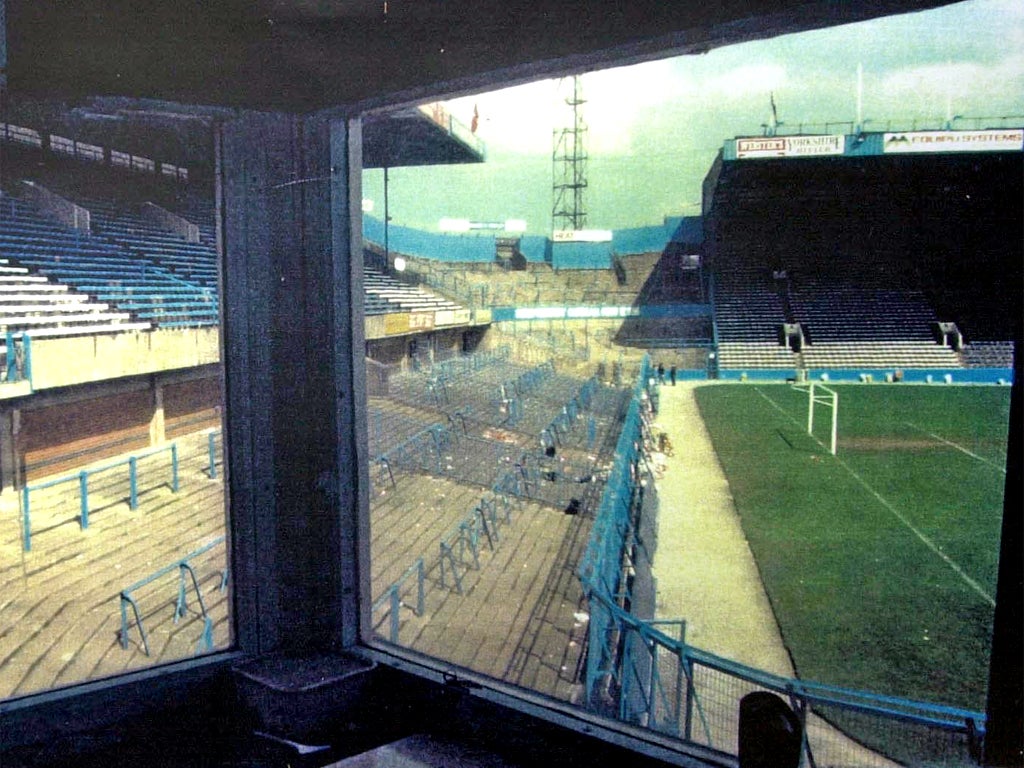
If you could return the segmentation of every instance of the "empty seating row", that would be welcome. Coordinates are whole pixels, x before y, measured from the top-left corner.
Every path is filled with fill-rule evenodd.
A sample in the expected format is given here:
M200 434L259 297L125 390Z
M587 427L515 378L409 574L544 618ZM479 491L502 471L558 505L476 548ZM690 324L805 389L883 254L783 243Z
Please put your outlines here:
M961 351L962 359L966 367L1012 368L1014 364L1014 343L1009 341L974 341L965 345Z
M43 276L30 274L28 267L13 266L5 259L0 259L0 331L3 335L29 332L33 337L50 336L62 336L146 329L150 327L150 323L131 316L127 311L113 311L109 304L92 301L87 295L71 292L68 286L50 282Z
M789 349L777 343L763 342L723 342L718 345L718 366L723 369L795 369L798 365L797 355Z
M144 327L173 327L215 325L220 321L215 285L204 287L186 279L127 246L87 232L67 229L49 221L24 201L5 195L0 210L0 255L35 282L65 284L92 301ZM215 258L211 267L215 273Z
M817 343L806 346L803 351L804 364L808 369L823 368L927 368L954 369L963 367L960 358L955 351L932 342L900 341L848 342Z
M932 328L938 318L920 291L872 289L842 285L794 285L789 296L794 321L801 323L805 334L812 343L828 341L859 340L907 340L932 341Z
M90 210L93 233L123 247L135 255L143 257L203 287L216 290L218 274L216 251L210 241L193 243L150 222L130 206L116 204L112 201L78 197L77 202Z
M748 342L777 343L780 325L786 320L784 305L775 287L760 270L739 268L717 276L714 298L715 321L720 342Z
M367 268L364 275L365 311L367 315L407 312L463 309L461 305L419 286L407 285L377 270Z

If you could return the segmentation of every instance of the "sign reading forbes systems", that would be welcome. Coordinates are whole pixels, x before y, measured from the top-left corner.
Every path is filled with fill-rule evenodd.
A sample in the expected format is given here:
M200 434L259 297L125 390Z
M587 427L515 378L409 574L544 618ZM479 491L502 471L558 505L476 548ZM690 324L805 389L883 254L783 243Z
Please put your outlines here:
M953 152L1016 151L1021 151L1024 140L1024 129L1001 130L948 131L884 133L884 153L930 153Z

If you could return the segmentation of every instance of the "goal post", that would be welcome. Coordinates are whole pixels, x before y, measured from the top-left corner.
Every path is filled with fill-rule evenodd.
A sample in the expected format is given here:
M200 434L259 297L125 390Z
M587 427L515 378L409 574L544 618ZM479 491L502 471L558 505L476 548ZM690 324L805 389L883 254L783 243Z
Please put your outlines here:
M801 385L792 387L798 391L806 391L808 396L807 415L807 432L809 436L814 437L815 407L819 406L830 409L831 420L828 444L822 443L829 451L832 456L837 454L838 393L825 385L810 381L807 385Z

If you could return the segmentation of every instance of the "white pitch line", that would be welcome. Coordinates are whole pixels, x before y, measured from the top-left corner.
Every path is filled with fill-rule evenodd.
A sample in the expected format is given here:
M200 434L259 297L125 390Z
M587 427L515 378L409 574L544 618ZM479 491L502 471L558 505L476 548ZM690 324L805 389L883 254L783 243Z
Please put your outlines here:
M1001 466L995 462L985 458L954 442L944 438L917 425L908 421L904 421L906 425L938 441L963 453L977 460L989 465L1006 474L1006 470L1005 466Z
M940 558L975 592L994 608L995 604L994 598L986 592L984 588L964 571L958 564L947 555L927 536L918 529L898 510L872 487L854 470L837 455L833 457L838 463L842 467L900 521L929 549ZM799 421L786 411L763 392L760 388L756 388L756 392L777 410L798 425L802 426ZM828 450L818 438L810 435L824 450Z

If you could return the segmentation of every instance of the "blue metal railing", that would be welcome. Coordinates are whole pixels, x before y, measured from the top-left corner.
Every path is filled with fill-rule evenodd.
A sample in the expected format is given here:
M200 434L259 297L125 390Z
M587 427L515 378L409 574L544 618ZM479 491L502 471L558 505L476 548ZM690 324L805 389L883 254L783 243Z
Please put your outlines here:
M179 487L178 454L177 443L172 443L135 454L130 457L33 484L27 484L22 488L23 546L24 551L31 551L31 517L30 496L31 492L40 490L71 482L79 482L80 526L83 531L89 527L89 515L90 511L88 485L90 476L123 466L129 466L129 508L134 511L138 506L138 460L169 451L171 458L171 490L177 494Z
M585 382L578 391L562 408L548 426L541 430L540 437L541 444L544 448L553 447L564 443L564 437L570 433L582 414L590 409L598 384L596 377L592 377ZM588 423L588 444L591 448L596 438L596 424L589 418Z
M444 474L443 458L445 449L458 441L457 434L440 422L420 430L379 456L376 460L382 467L386 467L392 483L394 486L393 469L399 467L430 472L439 475Z
M853 713L862 718L884 722L889 739L907 740L915 737L923 750L937 750L955 753L954 759L976 759L985 731L984 713L798 680L755 669L687 645L683 637L671 638L651 622L635 617L607 597L592 592L592 611L595 600L612 618L608 630L623 651L623 660L605 681L618 690L617 716L626 722L643 723L651 729L727 751L735 740L735 721L740 698L753 689L775 692L787 699L804 725L815 714ZM850 762L848 750L861 749L845 738L823 736L821 730L810 736L805 728L804 750L808 765L816 765ZM645 648L649 656L641 660Z
M458 594L463 594L462 577L460 570L470 567L465 558L467 552L472 555L472 567L479 570L479 545L481 526L481 517L474 512L471 516L460 522L453 533L439 543L440 580L442 588L447 588L447 573L450 573Z
M417 577L417 599L414 613L418 616L423 616L425 607L425 572L424 559L420 556L372 605L371 612L375 613L387 605L390 622L389 638L392 643L399 643L400 615L402 588L407 580L415 573Z
M218 438L222 441L222 431L218 429L212 429L208 432L207 439L208 467L207 472L210 479L216 479L218 475L217 472L217 464L220 463L217 458L217 450L216 443ZM221 446L221 452L223 452L223 443Z
M188 589L186 578L187 573L198 604L204 627L196 649L196 653L213 650L212 630L213 625L202 596L198 578L190 561L203 555L225 542L225 537L221 536L213 541L147 576L121 591L119 597L121 620L120 641L122 649L129 648L129 635L131 626L127 609L131 608L146 656L150 656L150 648L142 614L137 601L132 593L177 570L178 574L178 586L174 617L175 625L184 616L188 609L187 600ZM227 586L229 571L226 566L221 573L220 589L222 593Z
M554 375L554 366L552 361L546 361L514 378L499 384L494 399L498 406L500 412L505 415L504 423L509 426L514 426L522 419L524 411L522 397L534 391L542 384Z

